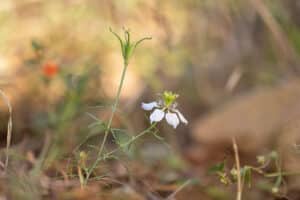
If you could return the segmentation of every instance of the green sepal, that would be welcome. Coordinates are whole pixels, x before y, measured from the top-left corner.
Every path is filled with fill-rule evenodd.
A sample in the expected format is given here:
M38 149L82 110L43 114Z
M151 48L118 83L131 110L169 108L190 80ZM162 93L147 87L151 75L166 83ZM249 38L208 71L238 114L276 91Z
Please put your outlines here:
M110 32L114 34L117 39L119 40L122 52L123 60L124 58L124 63L127 65L129 61L129 60L133 53L135 49L142 41L152 39L151 37L145 37L141 39L136 42L131 43L130 36L130 32L128 30L124 30L125 39L123 40L122 41L121 37L117 34L110 28Z

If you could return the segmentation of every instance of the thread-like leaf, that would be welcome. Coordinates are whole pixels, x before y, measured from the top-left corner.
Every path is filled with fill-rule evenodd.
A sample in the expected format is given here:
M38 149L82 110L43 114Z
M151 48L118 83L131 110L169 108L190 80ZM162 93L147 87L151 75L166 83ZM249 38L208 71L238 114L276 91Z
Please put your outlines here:
M116 143L125 153L130 155L132 152L132 136L128 135L126 131L127 130L117 129L112 129L111 131Z
M225 161L222 162L217 164L213 166L209 169L209 173L213 173L224 172L225 166Z
M110 32L119 40L122 52L123 57L125 57L125 47L123 42L119 35L114 32L111 28L109 28Z

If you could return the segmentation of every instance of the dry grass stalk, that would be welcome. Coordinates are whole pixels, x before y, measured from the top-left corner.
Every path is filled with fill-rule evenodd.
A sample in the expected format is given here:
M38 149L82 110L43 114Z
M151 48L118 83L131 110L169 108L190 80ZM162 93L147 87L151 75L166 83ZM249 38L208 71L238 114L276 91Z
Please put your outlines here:
M242 183L241 174L240 161L238 151L238 147L236 141L236 140L233 136L232 141L233 147L235 158L236 165L237 171L237 195L236 200L242 200Z
M7 128L7 138L6 153L5 164L4 162L5 171L7 170L9 158L9 149L11 144L12 132L12 107L8 98L5 93L1 90L0 89L0 94L7 107L8 107L9 115L8 123Z

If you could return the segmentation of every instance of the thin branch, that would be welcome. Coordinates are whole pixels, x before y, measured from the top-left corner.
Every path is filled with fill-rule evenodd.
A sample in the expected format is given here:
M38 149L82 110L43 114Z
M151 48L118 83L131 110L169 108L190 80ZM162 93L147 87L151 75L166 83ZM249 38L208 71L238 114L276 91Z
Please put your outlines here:
M5 171L7 170L9 158L9 149L11 144L12 132L12 107L8 98L2 90L0 90L0 94L3 100L7 106L9 111L9 117L7 127L7 136L6 153L6 157L4 165L5 165Z
M289 61L297 61L297 57L295 52L293 48L290 44L282 29L279 24L274 18L271 13L268 9L265 3L261 0L251 0L250 2L253 6L271 32L279 48L282 52L285 57L289 59Z
M142 42L146 40L150 40L153 38L151 37L145 37L137 41L134 45L134 49Z
M166 200L170 200L174 199L174 198L176 195L178 193L186 187L191 183L191 180L190 179L185 182L180 186L171 194L166 198Z
M238 147L236 141L236 140L233 136L232 141L233 147L235 158L236 165L237 171L237 195L236 200L242 200L242 181L241 174L240 161L238 151Z

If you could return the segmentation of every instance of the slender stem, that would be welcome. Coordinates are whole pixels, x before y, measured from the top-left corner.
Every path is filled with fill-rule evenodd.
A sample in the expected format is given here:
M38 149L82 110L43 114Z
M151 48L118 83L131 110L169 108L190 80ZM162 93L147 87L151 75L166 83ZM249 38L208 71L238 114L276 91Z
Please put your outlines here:
M11 143L12 133L12 106L6 94L1 90L0 91L0 96L1 96L3 100L6 104L8 108L9 113L9 117L7 125L7 136L6 141L7 139L6 146L6 154L4 166L5 166L4 169L5 173L7 171L9 158L9 151Z
M242 200L242 181L241 176L240 161L238 151L238 147L236 141L236 140L233 136L232 140L235 157L235 159L237 170L237 195L236 200Z
M34 167L31 172L31 173L34 177L38 177L38 176L41 172L44 164L47 157L48 152L49 154L49 150L51 147L51 141L52 139L48 131L46 134L46 136L45 141L41 152L39 157Z
M300 175L300 172L277 172L275 173L265 174L265 177L270 177L285 176L294 176L292 175L296 176Z
M126 146L132 143L149 132L155 127L157 123L153 123L151 126L146 129L135 136L133 136L130 140L125 143L121 144L118 148L116 148L113 150L107 153L102 156L101 155L97 157L97 158L90 169L90 170L87 171L86 176L84 183L84 185L86 185L89 178L91 174L96 167L100 161L104 160L108 157L121 149L121 148Z
M120 82L114 104L113 105L111 115L110 117L105 131L104 138L101 145L99 150L98 153L97 157L98 157L102 154L107 138L110 131L111 126L114 116L115 112L116 112L120 97L121 92L123 85L126 73L128 65L128 63L126 62L124 62L124 65L122 73Z
M191 179L190 179L185 182L180 186L170 195L165 199L167 200L175 199L176 194L177 194L191 183Z
M88 181L91 174L98 164L101 161L108 157L114 153L118 151L123 147L128 145L132 143L150 131L155 127L157 123L153 123L152 125L132 138L132 139L127 142L122 144L117 148L107 153L102 156L101 155L98 157L97 158L88 172L86 173L85 184L86 186L87 181Z
M126 146L132 143L150 131L155 127L157 123L153 123L152 125L145 130L140 133L137 135L133 137L131 138L133 139L131 139L125 143L122 144L117 148L105 154L104 155L103 157L104 159L109 156L121 149L121 148Z
M82 171L80 166L77 166L77 170L78 172L77 171L79 178L80 182L80 186L82 190L85 182L83 176Z
M128 65L128 62L125 60L120 82L117 92L117 94L113 105L111 114L105 131L103 140L97 154L97 158L88 171L86 177L85 182L86 184L89 178L89 177L96 167L98 163L104 148L106 142L109 134L113 119L119 102L120 96L124 82L127 69Z

